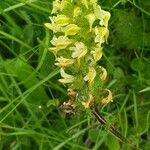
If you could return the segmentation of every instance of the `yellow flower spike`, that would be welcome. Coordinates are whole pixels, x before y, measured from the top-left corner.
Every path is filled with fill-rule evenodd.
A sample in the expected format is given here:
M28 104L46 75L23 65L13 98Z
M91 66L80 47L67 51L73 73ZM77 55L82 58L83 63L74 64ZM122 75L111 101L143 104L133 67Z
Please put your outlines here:
M83 101L82 104L86 109L88 109L93 105L94 99L92 95L90 93L88 100L87 99L84 103Z
M96 76L96 69L95 71L94 67L89 67L89 71L85 77L84 76L84 81L88 81L89 83L90 85Z
M63 68L73 64L74 62L74 60L72 59L65 58L61 56L61 57L56 58L57 63L56 61L55 65L62 68Z
M80 8L81 7L75 7L73 12L73 16L74 18L80 15L82 12Z
M75 45L75 47L70 47L70 50L73 51L72 54L72 58L76 58L80 59L80 58L85 56L87 52L87 47L83 44L85 43L80 42L76 42Z
M58 16L52 18L54 18L54 21L56 25L61 27L64 26L68 25L69 23L69 18L64 15L56 15Z
M71 83L73 82L75 78L73 77L75 76L70 75L65 72L63 68L62 69L61 67L60 72L62 79L59 79L58 81L64 84Z
M53 8L51 14L53 14L58 13L61 9L61 1L60 0L56 0L54 1L53 2Z
M107 97L102 98L101 103L103 104L107 104L111 102L113 102L112 92L108 89L106 89L104 90L108 93Z
M94 22L96 19L95 15L91 13L92 14L88 14L86 17L88 20L90 27L90 33L92 30L92 26Z
M101 70L100 74L100 78L102 81L106 80L107 76L107 72L105 68L101 66L99 66L100 72Z
M96 63L98 61L101 59L103 53L102 48L103 47L99 47L97 44L93 51L91 51L91 54L93 54L93 57Z
M59 36L58 39L55 35L51 41L51 44L57 48L59 50L64 49L72 43L72 39L71 41L68 37L64 36Z
M100 84L107 78L107 73L106 69L101 66L98 66L97 62L101 59L103 53L102 48L103 50L102 44L107 41L109 33L108 26L108 22L110 18L110 13L101 9L96 0L53 0L53 6L52 11L53 17L50 17L50 23L45 23L46 27L53 31L54 35L51 41L52 46L48 49L53 52L56 58L55 63L56 66L60 67L60 73L61 77L58 81L67 86L68 89L72 87L77 94L78 92L78 99L73 93L69 93L69 99L73 100L87 98L82 103L85 108L90 108L95 104L94 100L96 101L91 94L92 91L95 95L97 91L94 87ZM112 101L112 95L110 91L106 89L103 94L108 94L101 97L101 99L103 104L106 104ZM70 102L63 104L66 106L70 106ZM90 44L91 41L94 41L95 44ZM100 23L95 24L97 20ZM79 72L79 80L77 74ZM82 71L84 75L80 74ZM91 35L87 34L91 32ZM85 70L87 71L85 74ZM71 66L76 65L73 67Z
M100 45L106 41L107 43L107 39L109 35L109 30L105 27L97 27L96 25L95 29L95 33L96 35L95 39L95 43L99 43Z
M63 31L65 34L65 36L72 35L74 35L78 33L80 29L80 27L79 27L75 24L70 24L66 26L63 30Z

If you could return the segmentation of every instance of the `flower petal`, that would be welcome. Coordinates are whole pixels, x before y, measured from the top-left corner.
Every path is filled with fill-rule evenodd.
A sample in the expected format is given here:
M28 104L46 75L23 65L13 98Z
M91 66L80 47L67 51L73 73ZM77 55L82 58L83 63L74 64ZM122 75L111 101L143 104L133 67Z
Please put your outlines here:
M106 89L104 90L108 93L107 97L104 97L101 101L102 104L108 104L109 102L113 102L112 92L108 89Z
M75 47L71 47L70 50L74 51L72 53L72 58L78 58L78 59L85 56L87 52L87 47L83 44L85 43L80 42L76 42L75 45Z
M105 68L101 66L99 66L100 72L101 70L100 74L100 78L102 81L106 80L107 76L107 72Z
M65 58L61 56L61 57L56 58L57 63L56 61L55 65L61 67L65 67L70 65L74 63L74 60L72 59Z
M92 82L94 79L96 75L96 71L93 67L89 67L89 71L85 77L84 76L84 81L88 81L89 83L93 83Z
M62 69L61 67L60 72L62 79L59 79L58 81L65 84L68 83L72 83L74 80L75 79L74 76L70 75L65 72L63 68Z

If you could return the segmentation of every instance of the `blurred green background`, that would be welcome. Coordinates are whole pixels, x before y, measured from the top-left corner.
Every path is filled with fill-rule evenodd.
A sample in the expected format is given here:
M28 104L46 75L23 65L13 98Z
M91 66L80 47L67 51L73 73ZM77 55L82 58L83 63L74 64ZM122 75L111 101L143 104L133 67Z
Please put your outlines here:
M58 69L54 66L54 55L48 51L49 44L52 37L52 32L44 27L44 23L49 21L52 4L52 0L1 0L0 3L0 150L81 150L128 150L127 145L121 143L111 135L94 119L88 113L81 110L77 111L74 115L66 115L58 109L60 104L67 99L66 90L57 80L59 77ZM110 124L114 124L125 137L138 147L144 150L149 150L150 144L150 54L150 0L99 0L98 3L101 4L102 8L111 12L112 16L109 23L110 35L108 41L108 45L105 45L103 58L101 64L106 67L109 74L108 82L107 86L113 91L114 102L104 107L101 111Z

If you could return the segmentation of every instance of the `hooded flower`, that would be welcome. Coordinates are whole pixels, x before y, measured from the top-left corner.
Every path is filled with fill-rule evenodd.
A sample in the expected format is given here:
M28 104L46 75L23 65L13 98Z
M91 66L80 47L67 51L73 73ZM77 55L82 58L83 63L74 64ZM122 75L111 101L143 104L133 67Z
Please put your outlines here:
M69 18L64 15L58 15L55 17L53 17L54 21L57 26L65 26L69 24Z
M91 14L93 13L89 14L85 17L89 20L88 21L90 26L90 31L92 31L92 26L94 22L96 19L95 14Z
M107 43L107 39L109 34L109 30L105 27L97 27L96 25L95 29L95 33L96 35L95 39L95 43L99 43L100 45L106 41Z
M105 90L108 94L106 97L102 98L101 103L104 104L108 104L109 102L113 102L112 95L111 91L109 89L105 89Z
M96 48L95 46L93 51L91 51L91 54L93 54L93 57L95 61L96 62L100 60L102 56L103 52L102 51L102 47L101 47L98 45L96 45Z
M94 79L96 75L96 71L93 67L89 67L89 71L85 77L84 76L84 81L87 81L91 84Z
M75 78L73 78L75 77L66 73L65 72L63 68L62 69L61 67L60 72L62 79L59 79L58 81L64 84L71 83L73 82Z
M61 1L60 0L57 0L53 1L53 8L51 13L54 14L54 13L58 13L61 9Z
M101 18L100 21L100 25L102 25L103 26L104 25L107 29L108 25L108 22L110 18L111 15L110 14L108 11L101 10L100 17Z
M82 12L80 7L75 7L73 12L73 16L74 18L80 15Z
M69 45L72 43L72 39L71 41L68 37L64 36L59 36L58 39L55 35L51 41L52 45L56 47L49 48L50 51L53 51L57 53L59 50L64 49Z
M86 109L89 108L93 105L94 99L92 95L90 94L88 98L85 102L82 102L82 104Z
M74 62L74 60L72 59L65 58L61 56L61 57L56 58L57 63L56 61L55 65L63 68L64 67L66 67L73 64Z
M79 27L75 24L71 24L67 25L67 26L63 28L63 32L65 33L65 36L72 35L73 35L77 34L80 29L80 27Z
M78 58L78 59L85 56L87 52L87 47L83 44L85 43L80 42L76 42L75 45L75 47L71 47L70 50L74 51L72 53L72 58Z
M100 72L100 78L102 81L106 80L107 74L107 72L105 68L101 66L99 66Z
M57 32L61 32L61 27L57 25L56 24L53 19L53 17L49 17L51 22L52 23L46 23L44 24L47 28L51 30L55 33Z
M94 10L94 11L96 18L100 20L100 25L105 26L107 29L108 25L108 22L111 16L109 12L107 11L102 10L100 6L98 5L97 5Z

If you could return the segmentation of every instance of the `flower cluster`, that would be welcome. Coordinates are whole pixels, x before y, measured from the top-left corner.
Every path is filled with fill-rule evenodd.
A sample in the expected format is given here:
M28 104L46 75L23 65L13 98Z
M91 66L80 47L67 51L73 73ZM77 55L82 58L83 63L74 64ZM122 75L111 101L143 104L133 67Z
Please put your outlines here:
M104 88L103 84L107 77L107 72L105 68L101 66L99 66L97 62L102 58L103 50L103 43L107 43L107 39L109 34L108 26L108 22L111 16L109 12L104 10L97 4L97 0L55 0L53 2L52 17L50 17L50 23L45 23L45 25L48 29L52 30L54 35L51 41L51 47L48 49L55 54L56 60L55 65L60 68L60 73L61 77L58 81L67 86L68 89L77 92L77 99L79 99L85 108L89 108L93 103L95 101L105 104L109 103L112 99L112 95L110 90Z

